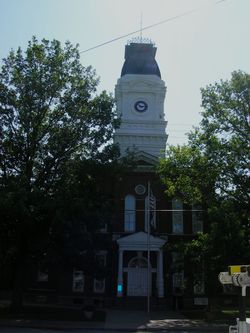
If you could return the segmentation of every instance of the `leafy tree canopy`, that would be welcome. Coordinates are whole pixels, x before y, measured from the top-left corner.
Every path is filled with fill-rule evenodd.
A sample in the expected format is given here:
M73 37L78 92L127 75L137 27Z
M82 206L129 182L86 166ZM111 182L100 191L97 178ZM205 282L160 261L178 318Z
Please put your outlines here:
M51 42L44 40L40 43L34 38L29 43L25 54L19 48L17 52L11 51L8 57L4 59L0 75L0 124L1 138L0 155L1 177L3 181L11 177L18 178L28 188L42 185L48 191L58 175L58 171L65 161L74 158L98 157L100 151L111 139L116 121L113 109L113 99L104 92L99 95L95 95L98 80L91 67L84 68L80 63L78 49L67 42L63 49L59 41L55 40Z
M70 161L89 159L105 163L117 156L117 152L111 141L114 129L118 123L113 107L113 98L104 92L97 96L96 89L98 82L94 70L90 67L84 68L80 62L78 48L67 42L63 48L57 40L50 42L44 39L40 44L34 36L24 53L20 48L16 52L12 50L7 58L3 60L0 76L0 189L1 193L0 208L5 215L5 223L14 223L18 220L29 221L29 217L33 220L35 207L41 200L43 196L53 195L57 186L65 175L70 174Z
M250 127L250 75L240 71L232 73L231 80L225 81L211 85L204 89L201 89L202 97L203 117L199 128L189 135L189 145L198 149L207 157L209 165L213 165L217 169L216 188L219 195L224 197L231 198L246 206L249 204L249 168L250 156L249 149Z
M250 117L250 75L240 71L232 73L232 78L228 81L222 81L209 86L201 90L203 111L200 126L194 129L189 135L189 140L187 145L174 147L170 146L167 152L167 158L161 161L159 172L167 186L167 190L169 194L181 195L184 199L193 201L195 200L202 201L211 200L211 196L216 197L223 197L234 200L246 208L249 203L249 168L250 156L249 151Z
M42 249L52 231L56 232L51 223L61 218L62 223L84 219L83 213L90 207L90 214L97 211L104 212L105 200L105 188L98 184L94 171L103 175L101 168L112 164L118 155L118 151L112 140L115 127L119 125L114 108L114 99L104 91L99 94L96 93L98 82L95 72L91 67L83 67L81 63L78 48L68 42L63 46L57 40L49 41L44 39L40 42L33 36L25 52L20 49L13 51L3 60L0 72L0 210L1 217L0 236L0 255L2 264L11 258L19 263L19 268L35 254L34 248ZM21 281L20 270L16 277Z
M159 167L159 174L166 187L166 193L171 196L177 196L190 203L202 203L204 211L204 221L207 226L203 235L199 235L196 239L186 244L182 249L195 266L199 269L204 261L207 281L213 283L217 280L218 272L225 269L230 264L249 263L249 165L250 159L249 147L250 127L250 75L241 71L232 72L231 80L216 83L201 90L203 110L201 124L188 135L189 140L186 145L168 148L166 159L161 160Z

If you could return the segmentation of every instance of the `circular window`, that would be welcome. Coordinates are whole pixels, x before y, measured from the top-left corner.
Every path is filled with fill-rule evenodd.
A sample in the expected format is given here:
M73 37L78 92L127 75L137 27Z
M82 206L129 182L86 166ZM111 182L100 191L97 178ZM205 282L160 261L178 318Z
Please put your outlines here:
M137 185L135 188L135 192L139 195L143 195L145 193L146 189L144 185Z

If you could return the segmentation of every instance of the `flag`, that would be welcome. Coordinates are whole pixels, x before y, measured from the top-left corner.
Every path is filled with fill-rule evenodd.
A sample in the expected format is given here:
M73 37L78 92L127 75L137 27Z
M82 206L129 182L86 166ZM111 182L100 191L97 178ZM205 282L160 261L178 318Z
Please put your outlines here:
M150 190L149 201L149 221L150 227L154 230L156 227L156 199L153 194L152 191L153 190Z

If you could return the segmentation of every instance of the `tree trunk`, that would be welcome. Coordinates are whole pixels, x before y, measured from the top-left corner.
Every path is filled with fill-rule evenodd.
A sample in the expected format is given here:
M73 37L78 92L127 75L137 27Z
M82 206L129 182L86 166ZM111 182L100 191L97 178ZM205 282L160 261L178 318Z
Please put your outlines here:
M26 271L26 264L25 266L27 255L27 245L28 239L27 241L28 230L27 230L25 222L20 220L20 224L18 232L17 245L17 254L15 271L15 275L13 281L13 287L12 298L10 308L11 312L18 313L22 310L23 304L24 283L25 279Z
M15 313L19 313L22 309L23 305L24 277L25 271L24 264L24 260L21 259L23 258L18 258L18 261L16 265L15 275L14 282L12 297L10 308L11 312Z

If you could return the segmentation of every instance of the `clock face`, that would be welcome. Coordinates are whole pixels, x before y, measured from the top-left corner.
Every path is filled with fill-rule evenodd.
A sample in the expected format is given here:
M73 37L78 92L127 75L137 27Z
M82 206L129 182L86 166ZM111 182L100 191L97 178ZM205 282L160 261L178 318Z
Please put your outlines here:
M148 108L148 104L144 101L142 100L138 100L140 101L136 101L134 105L134 107L136 111L141 113L145 112Z

